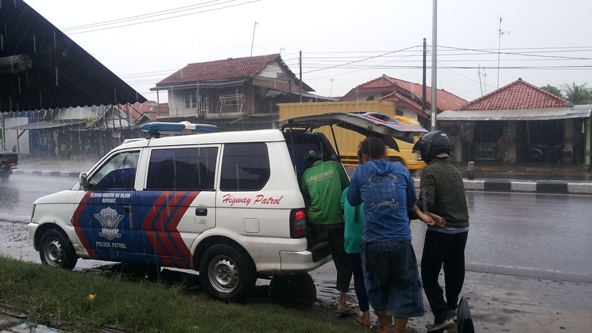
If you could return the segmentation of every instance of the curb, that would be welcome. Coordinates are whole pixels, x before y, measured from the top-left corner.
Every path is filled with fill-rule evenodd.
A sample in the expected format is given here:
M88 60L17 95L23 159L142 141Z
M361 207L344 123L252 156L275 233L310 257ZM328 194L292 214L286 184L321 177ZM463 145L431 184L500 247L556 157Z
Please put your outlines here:
M80 174L80 172L72 171L45 171L23 170L13 170L13 174L28 175L47 176L62 177L66 177L77 178Z
M473 180L463 179L465 190L489 192L513 192L559 194L585 194L592 195L592 183L586 182L547 181L515 181L493 180ZM417 190L420 185L420 179L414 179L414 184Z

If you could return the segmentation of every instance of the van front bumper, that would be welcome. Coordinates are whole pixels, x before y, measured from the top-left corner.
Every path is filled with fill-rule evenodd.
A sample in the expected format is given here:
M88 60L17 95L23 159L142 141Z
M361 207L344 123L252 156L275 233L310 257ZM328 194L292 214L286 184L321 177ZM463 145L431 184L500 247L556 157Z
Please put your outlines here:
M35 242L35 233L40 224L32 222L27 225L27 228L34 247L35 251L38 251L37 244L37 242Z

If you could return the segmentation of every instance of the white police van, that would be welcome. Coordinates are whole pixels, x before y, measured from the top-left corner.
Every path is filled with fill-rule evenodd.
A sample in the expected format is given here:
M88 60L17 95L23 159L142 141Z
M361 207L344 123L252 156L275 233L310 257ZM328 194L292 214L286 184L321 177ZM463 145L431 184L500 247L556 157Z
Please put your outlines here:
M159 137L166 131L188 131L207 132L215 130L215 126L184 123L154 123L143 125L142 129L151 134L148 139L132 140L117 147L102 158L89 172L80 174L79 182L71 189L36 199L28 228L35 248L44 264L67 269L74 268L78 258L122 262L197 270L205 290L216 299L239 301L251 292L258 276L292 275L316 269L331 260L328 243L311 232L307 222L304 198L300 190L300 179L304 169L303 153L312 149L320 150L326 160L338 156L323 133L311 132L311 125L299 126L293 122L285 122L282 131L277 129Z

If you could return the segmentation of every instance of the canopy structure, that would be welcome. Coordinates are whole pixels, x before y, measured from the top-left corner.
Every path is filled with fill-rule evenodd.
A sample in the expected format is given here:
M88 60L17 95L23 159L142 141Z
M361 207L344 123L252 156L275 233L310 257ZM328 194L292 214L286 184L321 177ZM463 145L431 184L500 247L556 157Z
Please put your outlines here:
M1 1L0 10L0 21L2 25L0 32L0 112L36 110L83 106L121 104L147 101L144 97L108 69L28 5L22 0Z
M445 111L437 115L437 121L509 121L532 120L548 120L563 119L586 118L591 116L592 109L592 105L578 105L573 107L546 108L528 109L496 110L476 110L454 111Z

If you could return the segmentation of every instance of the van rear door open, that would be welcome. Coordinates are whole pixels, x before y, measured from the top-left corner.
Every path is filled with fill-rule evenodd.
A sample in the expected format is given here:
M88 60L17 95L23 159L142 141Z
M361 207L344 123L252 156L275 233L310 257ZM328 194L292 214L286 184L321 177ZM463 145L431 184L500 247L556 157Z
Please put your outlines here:
M408 142L412 142L413 138L421 133L427 132L427 130L419 126L404 123L391 118L386 115L379 113L327 113L324 114L296 117L280 121L279 125L281 129L292 128L298 128L311 130L325 126L336 126L351 130L367 137L377 137L383 140L389 148L400 150L394 138ZM339 152L339 147L335 147L335 149Z

